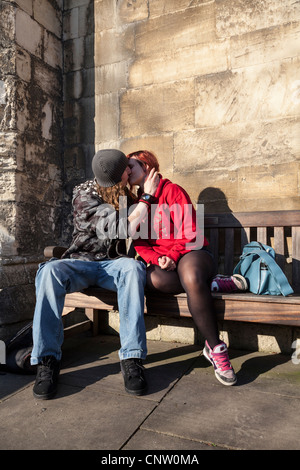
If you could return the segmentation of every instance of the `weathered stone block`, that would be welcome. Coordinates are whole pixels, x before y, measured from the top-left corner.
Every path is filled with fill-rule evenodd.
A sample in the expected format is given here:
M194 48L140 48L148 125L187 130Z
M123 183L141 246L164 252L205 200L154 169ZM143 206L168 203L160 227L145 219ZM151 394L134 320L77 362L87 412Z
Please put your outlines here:
M195 45L181 49L159 54L154 53L145 58L138 58L130 64L129 73L129 83L131 87L139 87L162 82L174 81L191 77L215 73L227 70L228 66L229 42L225 41L218 41L200 45Z
M131 59L134 57L134 25L130 25L122 31L112 30L105 30L100 32L96 31L95 34L95 66L113 63Z
M1 308L0 325L20 322L25 319L32 319L34 310L35 300L35 290L34 285L23 285L19 286L14 286L4 289L0 289L0 302Z
M215 0L216 16L216 30L218 37L224 37L237 36L252 31L269 28L279 25L300 20L300 7L299 3L292 0L279 1L267 0L251 0L251 2L246 2L242 0Z
M118 93L107 93L109 94L100 95L96 96L96 110L100 110L95 116L95 142L97 143L103 141L114 140L118 138L119 124L118 108L119 106Z
M64 10L68 10L80 6L88 4L94 0L64 0ZM100 0L101 1L103 0Z
M6 257L15 256L17 253L17 246L15 236L15 227L16 207L15 203L10 201L5 202L0 202L0 256Z
M233 170L254 165L286 163L295 161L298 157L300 149L299 124L297 119L289 118L274 121L235 123L213 128L200 129L177 133L174 138L174 157L175 171L180 171L198 169Z
M61 69L62 67L62 54L63 54L61 41L54 35L46 31L45 30L44 37L44 59L46 63L55 68L57 68Z
M208 3L214 0L195 0L191 2L191 0L151 0L150 4L149 2L150 17L165 15L165 14L187 9L190 7L196 7L201 4Z
M53 119L53 106L50 102L46 102L42 109L41 128L42 137L45 139L50 140L52 139L52 133L51 131Z
M13 40L14 39L15 29L15 11L13 5L5 2L1 2L0 8L1 18L2 19L1 24L1 29L0 36L2 39L2 41L8 42Z
M258 195L261 200L270 197L287 199L297 194L298 182L298 172L300 164L296 162L288 164L274 164L258 166L251 166L247 168L240 168L238 171L238 193L241 198L246 199L247 197L252 198ZM284 179L282 176L284 170ZM300 200L299 202L299 209L300 207Z
M41 62L42 61L33 60L33 82L42 90L44 94L55 99L59 100L62 94L62 87L60 71L59 69L54 69L50 67L46 64Z
M79 17L78 19L79 10L78 8L74 8L70 10L68 10L64 13L63 20L64 18L63 25L63 36L64 40L74 39L79 37Z
M46 29L54 34L59 38L61 37L62 19L62 14L61 10L57 8L48 0L35 0L33 4L33 13L34 19Z
M205 204L205 212L236 212L270 210L300 210L300 202L299 197L290 195L295 194L297 183L297 176L299 164L292 164L284 182L282 176L284 170L285 164L268 166L266 165L250 167L239 170L232 171L205 170L190 172L186 171L176 172L171 177L172 181L182 186L189 194L193 203Z
M94 5L95 28L95 32L97 31L99 32L104 30L109 29L115 28L116 24L115 3L110 0L95 0ZM70 0L71 2L74 0Z
M108 93L117 92L121 89L126 87L127 83L127 67L128 69L127 61L123 61L115 63L104 65L100 67L95 68L95 95Z
M25 81L29 82L31 79L31 59L30 54L29 54L23 49L17 48L16 61L16 71L19 78Z
M239 36L235 36L231 38L230 54L231 60L231 65L232 69L240 67L247 67L258 64L267 63L277 60L282 60L288 58L299 56L300 50L300 23L296 22L272 28L256 31Z
M13 169L9 170L10 169L4 169L2 165L1 164L0 183L0 201L12 201L15 199L16 193L15 175L15 171Z
M84 65L84 38L75 38L77 39L66 41L64 44L64 70L69 72L81 69Z
M42 46L43 30L39 24L34 20L26 13L18 9L16 13L16 40L19 45L34 55L41 58L42 54Z
M118 24L124 24L131 23L135 21L139 21L144 20L148 18L148 0L137 0L129 2L128 0L121 0L116 4Z
M129 90L122 95L120 103L121 120L120 124L122 137L128 138L145 134L154 134L192 128L194 123L194 107L193 90L194 86L193 79L174 83L171 87L168 85L159 85L136 90Z
M32 5L33 1L31 0L17 0L14 2L27 13L31 16L32 16Z
M64 87L64 93L65 101L74 99L78 99L82 97L83 89L83 70L79 70L71 73L65 74Z
M81 109L81 117L80 140L81 143L89 144L93 144L95 139L95 126L94 122L95 114L95 97L88 97L80 99Z
M297 82L299 66L299 61L288 60L281 63L277 62L271 64L254 66L201 77L197 79L195 88L196 102L195 121L196 127L214 126L232 122L239 122L270 119L286 116L298 115L300 110L300 100L295 99L295 86Z
M79 37L92 35L94 33L95 29L94 5L94 1L90 1L89 4L85 5L79 7L78 22L78 33Z
M175 51L187 47L192 47L201 44L211 42L215 40L215 29L214 4L210 3L198 7L190 8L168 15L163 15L137 25L136 33L135 48L137 57L142 56L142 57L154 54L166 54L166 52Z
M95 67L95 57L94 53L95 49L95 39L94 34L90 34L84 38L84 62L83 64L86 69Z

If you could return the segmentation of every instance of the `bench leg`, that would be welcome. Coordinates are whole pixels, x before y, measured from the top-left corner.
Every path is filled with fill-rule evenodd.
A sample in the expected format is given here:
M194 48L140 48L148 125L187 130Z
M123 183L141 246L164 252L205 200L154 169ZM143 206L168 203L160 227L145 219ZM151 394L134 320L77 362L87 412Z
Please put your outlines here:
M88 318L92 321L92 332L93 336L97 336L99 333L99 313L98 309L90 308L85 308L85 313Z

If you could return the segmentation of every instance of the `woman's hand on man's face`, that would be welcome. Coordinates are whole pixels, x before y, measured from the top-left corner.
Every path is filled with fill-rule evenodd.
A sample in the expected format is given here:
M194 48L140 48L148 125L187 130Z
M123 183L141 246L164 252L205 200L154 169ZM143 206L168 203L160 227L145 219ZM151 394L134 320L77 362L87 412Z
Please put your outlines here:
M151 195L154 195L156 191L159 184L159 176L157 170L156 172L154 168L152 168L150 172L146 177L144 183L144 192Z

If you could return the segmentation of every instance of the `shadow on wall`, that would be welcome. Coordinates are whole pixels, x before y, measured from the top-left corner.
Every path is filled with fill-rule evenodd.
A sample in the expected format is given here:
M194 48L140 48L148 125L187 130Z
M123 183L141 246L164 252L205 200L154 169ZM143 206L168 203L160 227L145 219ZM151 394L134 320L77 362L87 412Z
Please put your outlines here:
M208 187L199 193L197 204L204 204L205 213L232 213L232 211L228 205L228 202L226 196L223 191L218 188L212 187Z

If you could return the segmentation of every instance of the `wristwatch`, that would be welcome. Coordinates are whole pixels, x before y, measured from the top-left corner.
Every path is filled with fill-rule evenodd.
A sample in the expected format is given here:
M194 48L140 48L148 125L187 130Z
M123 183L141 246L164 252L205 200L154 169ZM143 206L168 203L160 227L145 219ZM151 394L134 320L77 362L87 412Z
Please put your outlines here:
M155 197L149 194L145 193L144 193L140 196L139 201L140 202L145 202L146 204L150 204L154 202L155 201Z

